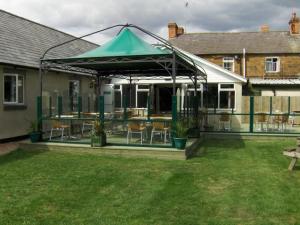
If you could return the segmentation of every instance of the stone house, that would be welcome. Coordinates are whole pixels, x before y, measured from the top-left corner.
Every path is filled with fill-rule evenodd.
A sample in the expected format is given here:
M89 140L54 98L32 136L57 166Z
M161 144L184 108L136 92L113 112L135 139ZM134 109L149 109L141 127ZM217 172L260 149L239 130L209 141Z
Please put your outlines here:
M262 25L259 32L224 32L192 33L185 33L183 28L174 23L168 23L169 38L170 42L176 46L184 50L199 56L227 69L247 79L251 84L253 88L259 91L262 96L300 96L300 31L300 20L294 12L288 23L289 30L285 31L271 31L268 25Z

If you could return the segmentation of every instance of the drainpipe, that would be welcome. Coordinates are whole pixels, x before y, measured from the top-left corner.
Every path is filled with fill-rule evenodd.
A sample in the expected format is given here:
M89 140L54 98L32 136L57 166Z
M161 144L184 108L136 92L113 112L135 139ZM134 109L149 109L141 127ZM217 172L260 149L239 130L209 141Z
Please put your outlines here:
M246 50L247 49L243 48L243 77L246 78Z

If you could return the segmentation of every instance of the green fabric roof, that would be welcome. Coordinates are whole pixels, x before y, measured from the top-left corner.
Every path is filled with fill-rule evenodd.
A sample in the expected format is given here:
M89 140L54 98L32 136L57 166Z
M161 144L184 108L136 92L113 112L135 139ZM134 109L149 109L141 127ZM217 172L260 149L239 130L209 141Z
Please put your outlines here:
M124 28L118 35L108 42L101 46L77 56L71 58L88 58L107 57L130 56L155 55L159 55L170 54L171 52L167 50L158 49L146 42L135 34L128 28Z

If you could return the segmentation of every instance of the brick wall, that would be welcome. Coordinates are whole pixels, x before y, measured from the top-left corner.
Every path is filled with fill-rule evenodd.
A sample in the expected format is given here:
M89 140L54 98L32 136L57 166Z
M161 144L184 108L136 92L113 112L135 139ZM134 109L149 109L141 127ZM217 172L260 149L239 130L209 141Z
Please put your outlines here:
M263 55L255 54L257 55L251 54L246 54L246 71L247 77L271 78L296 78L300 77L300 55L292 54L275 54L269 55L265 54ZM265 57L279 57L280 61L280 71L275 73L265 73ZM199 55L203 58L223 67L223 57L227 56L234 57L234 55ZM234 72L238 74L242 74L242 57L240 54L238 58L234 60Z

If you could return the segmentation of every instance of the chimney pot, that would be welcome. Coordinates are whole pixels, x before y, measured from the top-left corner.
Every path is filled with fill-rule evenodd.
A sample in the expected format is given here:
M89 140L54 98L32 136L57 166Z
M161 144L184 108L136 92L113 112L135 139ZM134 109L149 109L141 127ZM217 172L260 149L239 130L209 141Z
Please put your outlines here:
M291 14L293 15L292 16L289 22L289 26L290 34L299 34L300 32L300 21L299 17L297 17L295 12Z
M269 32L269 30L270 30L268 25L266 24L265 24L261 26L260 29L261 32Z

